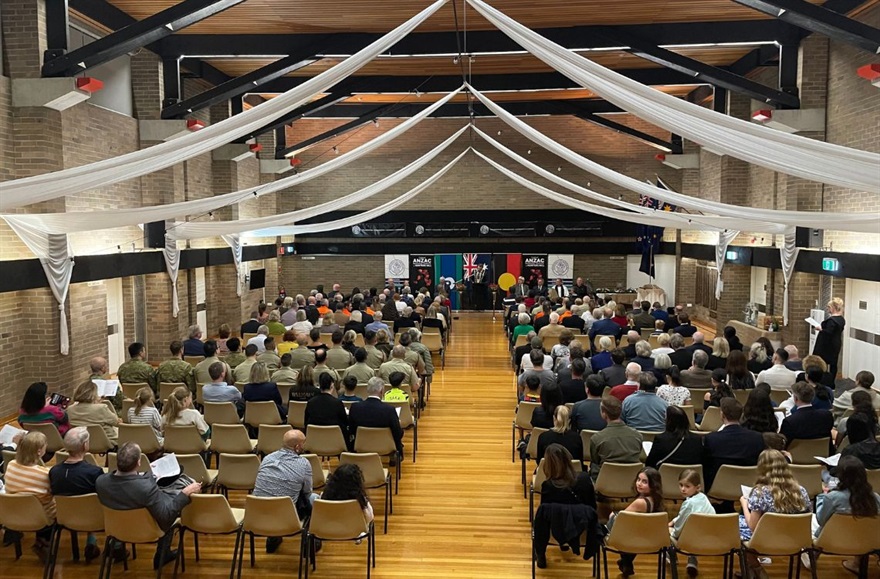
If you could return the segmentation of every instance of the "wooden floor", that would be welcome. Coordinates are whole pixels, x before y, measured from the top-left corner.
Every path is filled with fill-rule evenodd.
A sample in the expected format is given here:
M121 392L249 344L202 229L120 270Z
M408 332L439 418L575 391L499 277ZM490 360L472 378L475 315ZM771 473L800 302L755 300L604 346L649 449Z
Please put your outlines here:
M381 535L382 492L375 493L374 504L378 521L376 578L506 578L530 577L528 503L522 496L519 465L511 462L511 424L514 402L512 375L500 323L493 323L489 314L462 314L455 324L445 370L436 373L429 408L422 416L417 464L412 464L410 434L407 435L407 456L388 535ZM366 544L325 544L313 576L328 578L365 577ZM208 578L228 576L233 539L203 537L200 542L202 560L197 564L193 561L191 539L187 539L187 577ZM259 541L256 567L250 570L245 563L243 577L286 578L296 574L297 541L287 539L278 552L268 556ZM548 551L549 569L538 571L538 577L591 577L592 564L551 547ZM0 550L0 577L38 577L42 571L37 559L25 544L25 556L16 563L12 547ZM72 563L68 542L65 537L56 576L73 579L97 577L98 564ZM119 565L114 568L114 576L147 577L151 575L151 558L145 549L126 574ZM824 557L819 564L819 578L828 579L851 577L840 565L841 558ZM701 577L720 577L720 561L708 559L701 561ZM636 560L637 577L656 577L656 571L647 557ZM787 564L780 558L767 568L771 578L787 576ZM231 495L232 506L243 507L243 494ZM616 577L616 557L609 561L612 577ZM872 562L871 577L880 577L880 570Z

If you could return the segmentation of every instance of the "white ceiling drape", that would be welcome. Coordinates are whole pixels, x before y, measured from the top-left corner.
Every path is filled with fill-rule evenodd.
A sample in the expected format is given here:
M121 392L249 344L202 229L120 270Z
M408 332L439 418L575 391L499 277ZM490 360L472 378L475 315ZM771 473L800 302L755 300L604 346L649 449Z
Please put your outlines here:
M778 131L707 109L653 89L602 66L539 35L481 0L466 0L486 19L528 51L578 84L639 117L682 136L696 143L763 167L811 180L869 192L880 193L880 155Z
M715 248L716 264L718 273L717 278L715 292L715 298L720 299L724 284L722 277L722 273L725 263L727 248L740 232L735 230L726 230L718 232L718 242Z
M530 140L578 167L612 183L638 193L672 203L677 206L721 216L745 220L746 224L735 229L751 231L749 224L756 220L769 223L837 230L876 233L880 219L880 213L861 212L857 213L790 211L786 210L765 209L733 205L692 197L656 187L633 178L616 172L575 152L536 130L495 103L468 84L469 91L503 121Z
M258 106L191 134L144 149L83 166L31 177L0 183L0 212L16 207L45 201L133 178L176 164L198 155L212 150L262 126L310 100L352 74L378 55L389 49L445 4L448 0L437 0L408 20L360 51L324 72L285 93Z

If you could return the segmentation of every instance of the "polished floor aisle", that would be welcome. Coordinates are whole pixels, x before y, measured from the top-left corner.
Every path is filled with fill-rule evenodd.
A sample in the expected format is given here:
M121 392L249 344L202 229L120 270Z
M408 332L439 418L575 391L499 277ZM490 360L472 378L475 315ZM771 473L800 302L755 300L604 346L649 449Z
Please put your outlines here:
M372 574L376 578L524 578L530 576L528 502L522 496L519 464L511 462L511 423L515 398L508 355L500 325L487 314L462 314L455 324L444 371L436 373L430 404L419 425L419 448L416 465L412 463L411 433L406 436L407 456L387 535L381 535L382 491L373 492L377 523L377 565ZM336 578L366 577L366 542L327 544L319 555L315 577ZM191 536L187 535L187 577L216 578L228 576L233 538L200 538L201 562L193 561ZM259 540L256 565L252 570L245 562L243 577L287 578L297 573L298 542L287 538L277 553L268 556ZM553 548L548 551L549 569L538 571L538 577L591 577L592 564ZM0 551L0 577L39 577L41 568L27 541L24 558L15 563L12 547ZM73 579L97 577L99 565L71 562L68 537L64 537L56 576ZM152 573L150 551L144 547L126 574L119 565L113 567L114 576L147 577ZM819 578L848 578L837 557L826 557L820 563ZM636 560L637 577L656 577L653 557ZM701 577L720 577L720 561L707 560L701 563ZM767 568L771 577L786 577L788 565L780 558ZM231 493L232 507L244 507L244 494ZM615 558L609 562L613 577L617 577ZM872 577L880 577L877 566L872 564Z

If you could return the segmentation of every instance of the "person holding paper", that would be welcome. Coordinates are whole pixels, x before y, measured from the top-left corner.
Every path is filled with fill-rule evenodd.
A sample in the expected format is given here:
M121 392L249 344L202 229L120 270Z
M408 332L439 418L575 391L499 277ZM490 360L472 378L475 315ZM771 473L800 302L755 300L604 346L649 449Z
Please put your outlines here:
M837 375L837 365L843 339L843 332L845 325L845 320L843 316L844 304L842 298L832 298L825 307L829 317L821 323L812 354L820 356L828 364L831 375L836 379Z
M109 372L108 364L106 359L102 357L95 357L90 360L89 366L90 370L89 380L105 380ZM124 395L121 388L117 388L116 392L112 395L102 395L103 399L110 400L113 405L117 415L121 415L123 403Z
M71 426L101 426L111 444L115 446L118 438L118 424L122 422L120 418L101 401L98 395L97 387L94 382L89 381L79 386L74 393L74 404L69 407L67 411Z
M183 488L179 494L162 493L151 473L138 473L141 455L141 448L135 442L126 442L119 449L117 455L117 470L100 476L96 482L96 492L102 505L115 510L132 510L146 507L159 526L166 534L157 544L157 548L153 563L155 569L177 559L177 552L171 549L173 532L169 530L184 507L190 503L190 495L201 491L201 483L195 482Z
M758 475L756 483L748 495L740 497L742 513L739 518L740 536L743 541L750 540L760 518L766 513L799 514L813 511L809 495L793 476L787 461L781 452L774 450L765 450L760 455L758 462ZM746 550L746 565L755 577L766 577L756 554Z
M842 457L836 469L836 475L838 482L836 489L832 490L825 487L824 492L816 497L816 513L813 526L814 536L818 537L824 526L834 514L852 515L856 517L876 517L880 511L880 496L867 480L865 465L859 459L852 456ZM842 562L843 567L855 574L859 574L859 558L855 557ZM805 552L800 558L807 569L811 569L811 561ZM814 556L818 559L818 553Z

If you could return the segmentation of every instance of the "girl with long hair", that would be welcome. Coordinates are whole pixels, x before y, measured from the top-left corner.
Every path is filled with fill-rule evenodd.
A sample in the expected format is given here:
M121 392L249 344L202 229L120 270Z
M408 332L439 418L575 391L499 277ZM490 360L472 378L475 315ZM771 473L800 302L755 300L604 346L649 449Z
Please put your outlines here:
M726 369L727 375L727 382L732 389L750 389L755 387L755 380L748 366L745 354L741 351L731 351L728 355L725 365L718 367Z
M750 392L743 408L743 415L742 426L749 430L762 433L770 432L774 433L778 432L778 420L774 412L771 399L769 393L769 387L757 387Z
M558 444L566 448L576 460L581 460L583 456L583 444L579 432L571 429L570 418L570 409L563 404L556 407L553 416L553 428L545 432L541 433L538 439L538 453L537 460L541 460L544 456L548 447L552 444Z
M650 467L644 467L639 472L632 486L637 498L626 507L625 511L639 513L650 513L667 512L662 495L662 480L658 470ZM623 552L617 566L624 577L628 577L634 574L633 563L636 555ZM612 528L615 516L613 512L607 527Z
M541 396L540 407L536 408L532 415L531 424L534 427L550 429L553 428L553 419L557 407L564 404L564 397L561 389L554 383L550 383L541 388Z
M712 371L711 381L712 389L704 395L704 403L703 408L704 410L712 406L720 406L721 400L728 397L733 398L734 396L732 389L725 380L726 376L726 369L719 368Z
M880 497L872 487L868 480L864 464L854 456L842 456L835 470L835 474L838 480L837 488L833 490L824 487L824 493L817 496L816 501L816 513L813 527L814 535L818 536L833 514L851 515L857 518L866 517L876 517L880 511ZM858 557L841 562L843 566L852 573L858 574L859 568ZM809 557L802 556L802 560L809 570Z
M754 342L750 347L747 365L749 371L756 375L762 371L771 367L772 366L772 362L763 344L759 342Z
M174 390L165 403L162 411L163 421L165 426L182 426L195 425L203 439L207 440L210 436L210 428L200 413L193 408L192 392L187 387L179 387Z
M713 370L716 368L725 368L727 363L727 359L731 353L728 341L723 337L716 337L713 342L713 348L706 366L706 370Z
M586 505L595 509L597 505L595 492L591 478L587 472L576 472L573 465L573 456L566 448L559 444L554 443L547 447L541 464L546 480L541 484L541 504L567 504L572 505L579 504ZM547 537L536 545L537 566L545 569L547 565L545 552L550 533L548 521L536 519L536 537ZM579 539L568 545L576 556L580 554L580 548Z
M318 394L319 390L315 383L314 373L312 365L306 363L300 371L297 377L295 384L291 389L289 395L289 399L293 401L305 402Z
M151 388L147 387L143 387L136 392L133 407L129 408L127 415L127 422L131 424L149 424L161 445L163 444L164 430L164 424L161 416L155 406L155 397Z
M669 405L666 410L665 431L655 436L654 442L645 461L646 467L659 468L663 462L674 464L701 464L703 452L702 437L690 432L690 421L684 410L677 406Z
M757 466L758 474L757 480L748 497L740 497L742 513L739 518L740 534L743 541L750 540L760 518L766 513L798 514L813 511L808 493L794 477L785 456L779 450L764 450L759 457ZM747 564L753 577L766 577L756 555L750 551L746 553Z
M321 496L323 500L341 501L346 500L357 500L363 511L365 522L370 523L374 517L373 509L365 490L363 474L359 466L348 463L339 465L328 478Z

